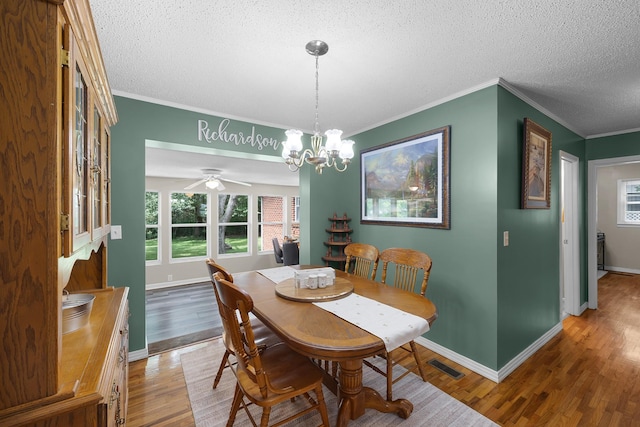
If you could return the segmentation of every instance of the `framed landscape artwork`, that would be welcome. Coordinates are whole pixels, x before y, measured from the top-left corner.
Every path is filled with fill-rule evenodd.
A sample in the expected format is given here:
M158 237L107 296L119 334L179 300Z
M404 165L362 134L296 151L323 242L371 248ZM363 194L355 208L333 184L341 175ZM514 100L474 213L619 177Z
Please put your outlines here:
M551 172L551 166L552 146L551 133L528 118L524 118L523 150L522 183L521 202L521 209L550 209Z
M361 151L361 223L450 229L450 195L449 191L450 145L450 125Z

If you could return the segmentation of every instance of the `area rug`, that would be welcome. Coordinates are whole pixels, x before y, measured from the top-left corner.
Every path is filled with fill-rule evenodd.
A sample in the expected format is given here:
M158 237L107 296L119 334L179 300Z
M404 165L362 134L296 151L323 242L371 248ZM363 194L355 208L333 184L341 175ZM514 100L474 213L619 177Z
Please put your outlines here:
M469 427L498 426L495 423L428 383L424 382L416 375L408 375L394 385L394 397L407 399L413 403L414 409L410 417L405 420L394 414L384 414L368 408L364 415L358 419L349 423L350 426L419 426L448 427L452 426ZM225 369L221 380L216 389L212 389L212 384L224 350L222 343L217 339L192 352L182 354L181 361L192 410L197 427L212 427L225 426L228 417L235 386L235 377L229 369ZM385 378L365 367L363 371L363 383L385 395ZM335 423L338 410L338 400L326 387L324 392L330 423ZM296 403L303 404L299 398L296 402L286 402L273 409L271 419L276 420L289 412ZM303 426L316 426L321 424L320 416L315 412L301 419L295 420L290 425ZM246 414L240 410L235 421L234 426L245 426L250 424ZM249 406L255 419L260 420L260 407Z

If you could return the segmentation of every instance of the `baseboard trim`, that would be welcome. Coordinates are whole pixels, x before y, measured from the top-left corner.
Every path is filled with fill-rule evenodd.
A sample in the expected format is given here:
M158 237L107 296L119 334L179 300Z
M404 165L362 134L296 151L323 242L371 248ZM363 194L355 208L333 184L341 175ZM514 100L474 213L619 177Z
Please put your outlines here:
M207 276L199 278L194 278L177 281L165 282L156 283L152 284L148 284L145 286L145 290L154 290L172 287L204 282L212 280Z
M550 340L563 330L561 321L553 327L500 369L497 371L490 368L423 337L416 338L416 342L433 351L441 355L494 382L499 383L503 380Z
M636 269L632 269L628 268L620 267L606 265L605 264L604 269L610 273L614 273L618 272L622 273L639 274L640 274L640 270Z
M579 313L578 316L582 315L588 308L588 302L586 302L582 304L579 309Z
M131 362L148 358L149 356L148 349L149 348L145 346L145 348L139 350L131 351L129 353L129 361Z
M434 342L423 337L418 337L415 342L447 358L448 359L457 363L484 377L497 383L498 382L498 373L495 371L467 357L453 351Z
M537 351L559 333L562 331L562 321L553 327L523 351L510 361L498 371L498 382L502 381Z

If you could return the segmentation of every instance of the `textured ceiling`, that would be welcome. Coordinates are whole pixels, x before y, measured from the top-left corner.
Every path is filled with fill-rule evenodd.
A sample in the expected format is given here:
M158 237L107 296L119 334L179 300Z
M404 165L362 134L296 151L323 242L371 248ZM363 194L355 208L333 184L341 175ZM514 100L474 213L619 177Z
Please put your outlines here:
M320 57L320 87L319 112L320 129L340 128L347 136L403 116L501 78L570 129L585 137L640 129L640 2L636 0L484 0L397 0L263 1L147 0L90 0L109 79L113 91L209 111L214 114L285 128L313 129L315 98L315 60L304 49L306 43L317 38L329 43L329 54Z

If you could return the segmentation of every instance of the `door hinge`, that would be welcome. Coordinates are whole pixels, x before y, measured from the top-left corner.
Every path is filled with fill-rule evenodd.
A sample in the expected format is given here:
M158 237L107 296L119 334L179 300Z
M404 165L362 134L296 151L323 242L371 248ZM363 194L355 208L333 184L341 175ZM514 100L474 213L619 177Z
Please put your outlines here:
M69 66L70 57L69 56L69 50L63 49L61 49L60 59L61 63L61 66Z
M60 217L60 231L68 231L69 229L69 215L67 214L61 214Z

